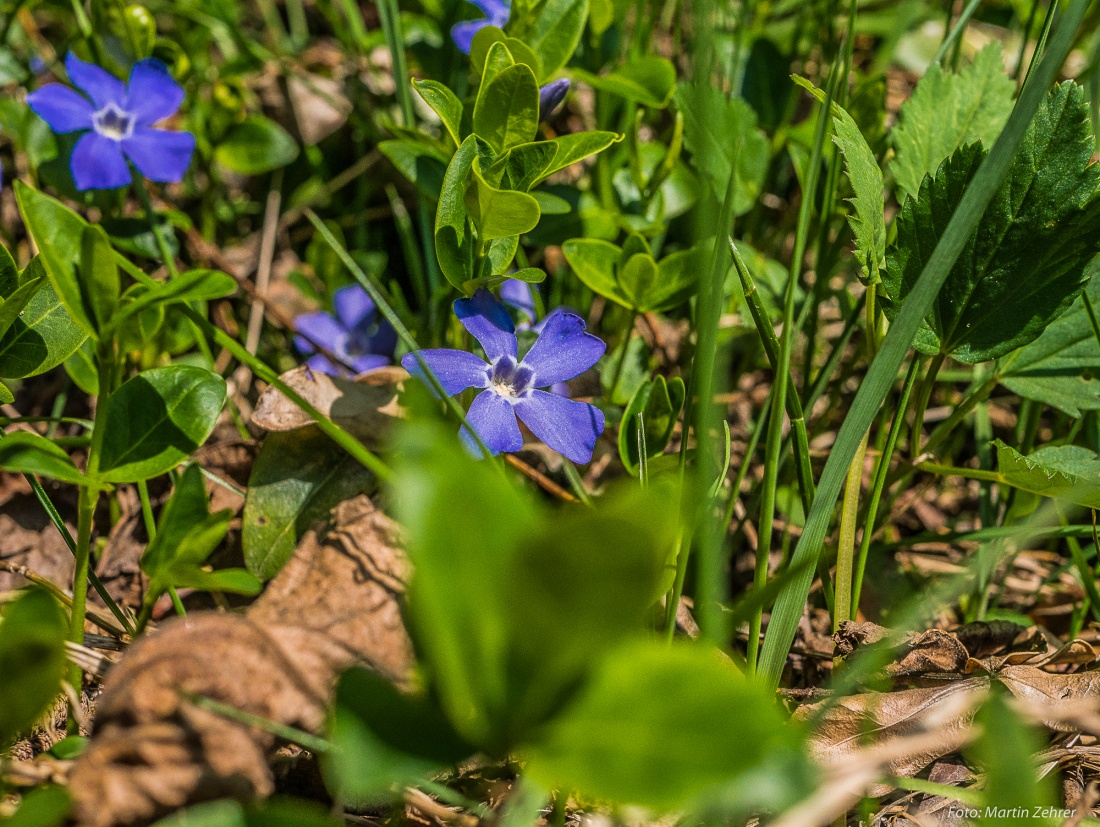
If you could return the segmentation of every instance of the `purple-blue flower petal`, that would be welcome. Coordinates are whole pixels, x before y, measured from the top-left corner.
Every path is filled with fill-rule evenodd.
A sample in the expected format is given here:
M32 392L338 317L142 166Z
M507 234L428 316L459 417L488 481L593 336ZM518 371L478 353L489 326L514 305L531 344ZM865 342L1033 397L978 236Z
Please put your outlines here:
M519 279L508 278L500 286L500 298L507 305L526 315L530 321L534 321L536 315L535 304L532 285Z
M312 371L332 376L340 376L340 369L325 356L321 354L315 354L305 362Z
M467 423L477 434L494 455L504 452L518 451L522 446L523 440L512 404L503 397L493 391L485 390L475 398L467 413ZM477 455L481 453L466 427L460 428L460 436L468 448Z
M542 387L573 378L592 367L606 351L606 345L601 339L585 332L585 321L578 315L567 312L555 312L548 317L538 338L522 361L535 371L538 386Z
M570 87L570 81L566 79L559 79L542 86L539 91L540 109L540 120L546 120L563 101Z
M472 47L472 41L477 33L490 24L487 20L480 20L459 22L452 27L451 33L452 39L461 53L469 55Z
M179 131L171 131L138 126L132 135L121 142L124 152L146 179L164 183L180 182L190 163L195 147L195 138L191 133Z
M72 153L70 166L77 190L83 191L91 189L114 189L128 185L131 180L131 174L118 142L94 132L87 132L79 138Z
M518 354L518 344L513 323L504 305L485 288L480 288L472 298L455 300L454 305L454 312L468 332L476 338L484 350L488 360L492 362L505 355L516 358Z
M605 423L603 413L591 404L570 400L548 392L535 390L530 396L515 403L516 414L531 431L548 446L575 463L586 464L591 460L596 441L604 429Z
M490 25L501 27L507 22L510 12L510 3L502 0L466 0L481 10L485 15Z
M485 388L488 384L488 366L484 360L469 352L450 349L429 349L417 351L419 355L440 381L443 388L447 395L452 396L470 388ZM427 383L426 377L413 353L407 353L402 357L401 364L411 374L417 376Z
M135 117L138 126L149 126L173 115L179 110L184 98L184 90L176 80L172 77L164 63L154 57L136 62L132 68L127 88L125 110Z
M366 291L358 285L352 285L337 290L333 295L333 303L336 315L340 322L349 330L356 328L362 323L369 322L376 312L376 307L374 302Z
M27 95L27 103L34 112L44 119L55 133L68 133L92 128L92 119L95 111L86 98L71 88L59 83L50 83Z
M345 335L345 331L342 325L330 314L323 311L318 311L300 315L295 318L295 329L319 344L331 350L335 349L339 339ZM303 337L296 337L296 346L302 353L312 353L315 349Z
M380 322L376 332L368 339L370 352L380 354L392 355L397 345L397 336L396 332L388 322Z
M71 82L90 98L97 111L112 103L122 108L126 95L126 87L122 81L101 67L81 60L70 52L65 58L65 68Z
M378 354L364 354L355 356L351 360L351 365L357 375L364 372L385 366L390 364L390 360L387 356Z

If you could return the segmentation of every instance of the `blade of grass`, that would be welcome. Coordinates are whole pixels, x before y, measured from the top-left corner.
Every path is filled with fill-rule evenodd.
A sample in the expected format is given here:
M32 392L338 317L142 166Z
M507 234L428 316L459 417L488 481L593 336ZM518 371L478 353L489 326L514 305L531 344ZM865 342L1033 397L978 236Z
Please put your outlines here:
M822 549L836 503L855 452L891 388L916 333L950 271L1008 171L1011 162L1029 124L1071 48L1076 33L1090 0L1073 0L1057 28L1044 57L1023 90L1004 129L972 181L910 295L898 314L856 395L853 405L842 425L819 482L817 495L791 562L799 565L808 559L816 561ZM784 590L773 609L762 653L760 672L769 686L777 687L811 586L813 566L807 566Z

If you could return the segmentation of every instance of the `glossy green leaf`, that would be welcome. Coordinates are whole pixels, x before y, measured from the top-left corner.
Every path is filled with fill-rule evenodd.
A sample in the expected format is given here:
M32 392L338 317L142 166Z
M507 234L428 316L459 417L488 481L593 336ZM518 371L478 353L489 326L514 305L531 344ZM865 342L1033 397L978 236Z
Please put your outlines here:
M716 651L697 644L667 644L643 640L622 647L600 665L575 702L566 707L528 752L528 774L547 787L575 790L583 794L620 803L645 806L663 812L699 806L716 799L739 803L741 808L782 806L791 802L812 780L809 760L802 752L800 735L766 687L747 678Z
M610 242L589 238L579 238L567 241L563 246L563 252L567 261L581 281L595 292L624 306L630 307L630 299L619 284L615 273L621 254L621 249Z
M736 161L737 180L733 203L734 215L740 215L749 211L759 200L769 161L769 146L767 138L757 127L756 114L743 99L727 97L721 89L711 85L681 83L676 90L677 108L684 116L684 145L691 155L692 163L709 184L713 193L720 197L725 192Z
M498 184L502 182L510 189L527 192L545 177L545 172L553 162L557 151L551 141L535 141L514 146L506 155L501 157L486 174L488 180Z
M476 160L471 167L471 180L464 197L465 205L478 231L480 238L487 241L521 235L533 229L538 223L541 213L536 199L526 193L497 189L486 182L479 169L479 165Z
M261 115L250 115L245 120L232 126L222 141L215 147L214 156L216 161L232 171L246 175L257 175L286 166L298 158L299 148L293 137L279 124Z
M497 287L507 280L517 280L531 284L540 283L546 279L546 272L538 268L526 267L510 273L491 276L472 280L462 286L467 295L471 295L482 287L489 289Z
M268 434L252 468L244 507L241 539L245 561L249 571L265 581L273 577L292 556L299 537L312 522L322 517L339 502L361 493L369 493L376 485L373 475L312 425L307 428Z
M20 272L6 249L0 245L0 337L8 331L46 280L45 271L39 266L29 267Z
M5 700L0 706L0 747L6 747L20 733L32 725L50 706L60 691L67 664L65 645L68 624L64 613L55 598L43 589L33 588L3 608L0 623L0 696Z
M51 284L47 281L40 257L35 257L23 272L22 283L36 282L40 285L0 339L0 377L19 378L36 375L52 369L70 357L87 340L87 332L72 319Z
M997 369L1001 384L1019 396L1052 406L1074 417L1080 417L1084 411L1100 410L1100 345L1084 304L1085 295L1089 297L1094 307L1100 307L1100 260L1094 259L1087 269L1091 275L1089 285L1068 311L1051 323L1038 339L1006 357Z
M1087 282L1086 267L1100 249L1100 200L1093 198L1100 172L1090 161L1093 149L1089 115L1080 88L1068 81L1051 90L1028 130L1008 174L941 289L913 344L922 353L944 353L969 365L999 357L1038 338L1048 324L1067 309ZM956 152L933 178L926 179L917 198L907 200L897 220L898 237L887 257L884 310L891 319L909 294L983 158L982 148L973 144Z
M665 108L671 100L676 86L676 71L672 63L665 58L655 55L647 55L629 61L607 74L596 75L574 68L569 70L573 77L601 90L615 94L629 101L660 109Z
M506 69L480 88L473 112L473 131L499 153L517 145L532 141L535 136L539 119L539 89L537 81L531 68L523 64L516 64Z
M680 412L683 408L686 392L683 380L679 376L668 381L661 375L637 388L627 405L620 426L618 440L619 455L628 472L633 475L637 473L640 460L638 443L639 415L644 426L645 442L647 457L652 458L663 453L671 438Z
M1058 499L1091 508L1100 508L1100 459L1091 451L1080 446L1070 445L1042 448L1026 457L1000 440L993 442L996 449L998 473L1006 484L1042 496Z
M595 239L572 239L563 246L564 255L580 279L595 292L626 307L643 312L664 312L683 303L694 293L700 267L704 261L706 249L704 245L670 254L657 263L644 242L631 242L642 237L634 234L627 241L622 249L608 242Z
M475 35L471 44L470 58L475 74L483 76L490 49L494 43L500 43L504 46L511 61L508 65L520 63L528 65L539 79L543 77L540 59L530 47L521 40L507 35L499 28L492 26L484 26ZM490 75L495 75L502 67L498 67L490 71Z
M39 475L78 485L88 482L64 450L51 441L33 432L19 431L0 437L0 468L7 471Z
M448 165L448 159L442 152L428 145L408 140L390 140L379 143L378 148L393 164L403 176L415 185L419 191L432 200L439 199Z
M219 271L201 269L187 271L154 287L146 287L125 297L118 310L103 327L104 335L108 335L132 318L157 305L164 306L172 304L212 300L235 294L238 282L229 275Z
M462 104L454 92L440 82L432 80L414 80L413 85L424 100L437 114L456 146L461 145L461 138Z
M0 404L9 404L13 402L15 398L13 393L7 386L0 382Z
M589 0L542 0L534 5L533 14L515 15L508 25L509 32L515 31L516 36L530 46L539 59L541 66L540 82L547 80L568 62L578 47L588 15Z
M947 72L938 64L931 65L910 97L900 108L898 125L890 133L896 154L890 165L890 170L902 194L915 197L925 176L935 174L943 161L962 145L978 141L989 147L1002 129L1012 108L1016 85L1005 73L1000 44L994 41L975 56L973 63L957 74Z
M465 203L465 196L473 163L479 152L477 135L469 135L450 160L439 197L435 225L436 255L441 269L452 285L458 287L479 275L474 270L474 246L476 241Z
M81 238L80 257L78 261L77 274L84 301L84 311L95 326L96 331L101 331L111 320L117 308L121 284L115 253L106 232L98 226L85 226Z
M38 786L23 796L18 810L3 822L6 827L61 827L67 820L72 804L71 799L66 789L56 786Z
M105 428L99 467L99 478L110 483L141 481L165 473L182 462L203 443L213 430L226 397L226 382L220 376L203 368L178 365L145 371L127 381L111 396L101 421L97 418L97 426Z
M540 174L538 184L554 173L603 150L622 139L622 134L604 131L589 131L560 136L544 143L554 147L555 151L553 158Z

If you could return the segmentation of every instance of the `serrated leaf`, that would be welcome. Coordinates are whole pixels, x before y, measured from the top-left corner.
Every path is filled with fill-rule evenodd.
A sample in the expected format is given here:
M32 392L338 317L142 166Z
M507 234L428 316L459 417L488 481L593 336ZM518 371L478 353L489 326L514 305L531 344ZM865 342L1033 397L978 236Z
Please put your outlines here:
M1091 450L1075 445L1047 447L1025 456L1000 440L995 440L998 474L1006 484L1037 495L1053 498L1094 509L1100 508L1100 460Z
M692 164L705 177L713 192L720 198L725 192L736 161L737 183L734 196L733 208L736 215L747 213L756 203L760 196L769 161L769 146L767 138L756 126L757 118L751 107L741 98L728 98L722 90L710 85L680 83L676 90L677 108L684 116L684 145L692 156Z
M913 344L920 352L945 354L968 365L996 358L1036 339L1049 323L1068 308L1086 283L1086 267L1100 248L1100 201L1093 198L1100 170L1089 162L1093 148L1088 108L1084 105L1081 89L1070 81L1055 87L1047 96L1028 129L1002 186L998 189L942 287ZM887 257L884 310L892 320L914 285L985 154L977 144L962 147L943 164L934 178L926 178L917 197L906 201L897 220L898 236Z
M1087 269L1092 275L1087 288L1067 312L1051 323L1038 339L1005 358L1005 364L997 369L1001 384L1021 397L1052 406L1074 417L1080 417L1083 411L1100 410L1100 346L1083 300L1087 295L1095 308L1100 305L1100 260L1094 259Z
M1002 129L1011 111L1015 94L1015 83L1005 74L1000 43L994 42L980 51L972 63L957 74L946 73L939 64L932 65L899 111L899 123L891 133L896 156L890 163L890 169L901 192L910 196L917 195L924 176L934 174L944 160L963 144L979 141L988 149Z

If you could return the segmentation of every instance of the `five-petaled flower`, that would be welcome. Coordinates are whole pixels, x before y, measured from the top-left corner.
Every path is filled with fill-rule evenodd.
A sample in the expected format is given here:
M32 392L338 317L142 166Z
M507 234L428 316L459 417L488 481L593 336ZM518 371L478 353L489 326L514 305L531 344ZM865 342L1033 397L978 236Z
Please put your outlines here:
M449 396L471 388L482 389L467 412L467 422L493 454L520 450L523 443L517 416L535 436L568 459L578 463L590 462L596 441L606 425L601 410L590 404L571 400L539 389L573 378L594 366L607 348L602 340L586 332L583 318L563 310L550 315L536 342L521 360L515 328L503 304L482 287L472 298L455 301L455 312L462 324L480 342L488 361L466 351L447 349L420 350L418 355L434 373ZM410 373L424 377L415 353L403 356L402 364ZM474 442L464 426L461 436L472 450Z
M153 128L154 124L176 114L183 100L184 92L160 60L148 59L135 62L127 84L99 66L82 61L70 53L64 62L71 81L84 95L62 84L52 82L27 96L28 105L57 133L84 132L72 151L71 168L77 190L119 188L131 182L128 159L146 179L161 182L179 182L188 167L195 147L195 138L191 133Z
M335 315L322 311L300 315L295 320L295 326L300 335L295 337L295 345L303 354L313 354L306 362L312 370L331 375L341 375L340 367L322 353L315 353L316 349L304 336L328 350L344 364L359 373L389 364L396 344L396 333L388 323L379 319L375 303L362 287L353 285L337 290L333 296Z

